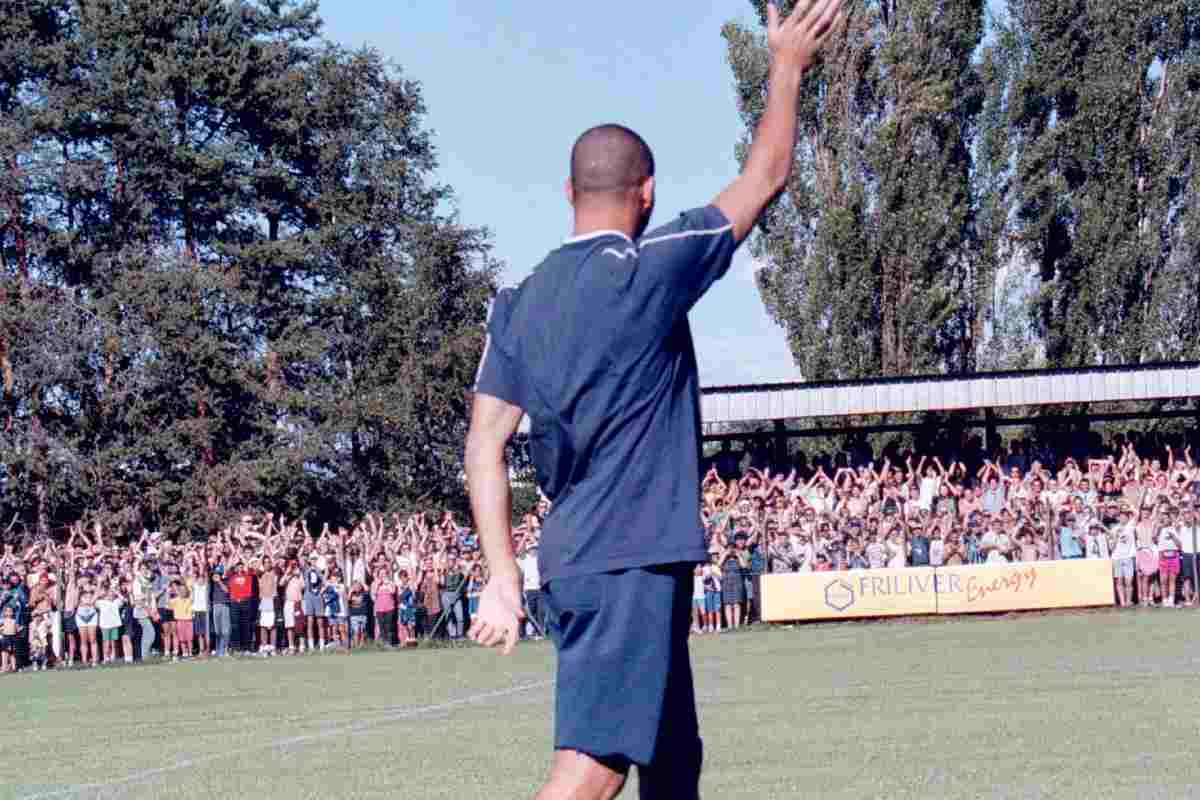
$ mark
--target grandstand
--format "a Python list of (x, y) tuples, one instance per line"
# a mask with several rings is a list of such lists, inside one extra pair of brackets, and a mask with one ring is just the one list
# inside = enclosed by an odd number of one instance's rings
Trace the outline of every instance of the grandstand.
[[(850, 381), (781, 383), (719, 386), (702, 388), (701, 412), (705, 442), (770, 440), (784, 453), (787, 438), (912, 431), (928, 428), (928, 424), (897, 420), (864, 425), (844, 424), (789, 428), (787, 422), (805, 419), (842, 419), (854, 416), (903, 416), (925, 412), (957, 412), (979, 410), (978, 416), (955, 416), (954, 425), (963, 429), (983, 429), (985, 449), (991, 450), (998, 441), (998, 427), (1056, 423), (1072, 423), (1086, 426), (1093, 422), (1180, 418), (1200, 419), (1200, 406), (1114, 412), (1092, 410), (1096, 405), (1121, 402), (1182, 400), (1200, 398), (1200, 361), (1135, 365), (975, 373), (968, 375), (905, 376)], [(998, 410), (1018, 408), (1046, 409), (1053, 406), (1070, 407), (1071, 413), (1039, 413), (1033, 416), (1002, 416)], [(726, 430), (732, 424), (771, 424), (772, 430), (754, 432)]]

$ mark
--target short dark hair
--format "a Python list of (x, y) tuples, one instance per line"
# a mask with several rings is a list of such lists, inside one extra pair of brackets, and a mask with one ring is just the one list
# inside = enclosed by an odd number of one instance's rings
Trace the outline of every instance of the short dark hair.
[(572, 149), (570, 166), (572, 187), (577, 195), (615, 193), (634, 188), (647, 178), (654, 176), (655, 168), (653, 154), (644, 139), (629, 128), (616, 124), (604, 124), (589, 129), (579, 136)]

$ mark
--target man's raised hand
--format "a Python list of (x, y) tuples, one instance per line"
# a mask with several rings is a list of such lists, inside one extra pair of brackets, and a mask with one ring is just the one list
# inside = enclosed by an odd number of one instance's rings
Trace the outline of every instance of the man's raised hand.
[(811, 66), (820, 50), (840, 21), (842, 0), (798, 0), (797, 4), (786, 18), (782, 19), (775, 2), (769, 2), (767, 8), (768, 17), (767, 32), (768, 46), (774, 59), (786, 60), (803, 70)]

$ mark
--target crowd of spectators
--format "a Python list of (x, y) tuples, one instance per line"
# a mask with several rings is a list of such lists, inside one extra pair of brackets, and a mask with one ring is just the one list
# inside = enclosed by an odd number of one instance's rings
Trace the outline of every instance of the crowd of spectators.
[(1092, 558), (1112, 561), (1115, 601), (1120, 605), (1192, 606), (1196, 604), (1196, 556), (1200, 522), (1200, 472), (1186, 443), (1152, 447), (1117, 437), (1091, 454), (1057, 456), (1051, 448), (1032, 448), (1020, 441), (989, 458), (974, 450), (969, 467), (962, 456), (891, 452), (878, 462), (855, 451), (806, 470), (739, 465), (740, 457), (727, 448), (713, 458), (703, 482), (703, 513), (712, 562), (697, 568), (694, 595), (694, 630), (708, 632), (737, 627), (757, 610), (757, 576), (763, 573), (1005, 563), (1057, 559)]
[[(422, 512), (409, 517), (369, 515), (357, 526), (312, 534), (304, 521), (250, 515), (204, 542), (181, 544), (148, 532), (119, 545), (99, 526), (75, 525), (63, 541), (46, 539), (22, 546), (6, 545), (0, 563), (5, 586), (0, 591), (0, 650), (3, 670), (83, 667), (157, 659), (172, 661), (251, 654), (265, 657), (368, 646), (408, 647), (422, 638), (462, 640), (487, 577), (475, 534), (448, 512), (434, 523)], [(530, 615), (522, 635), (541, 637), (536, 559), (541, 516), (529, 514), (513, 532), (530, 596)]]
[[(702, 484), (701, 513), (711, 560), (695, 568), (693, 632), (719, 632), (757, 620), (760, 574), (974, 564), (1080, 558), (1110, 560), (1118, 605), (1195, 606), (1196, 557), (1200, 523), (1200, 471), (1185, 443), (1152, 448), (1118, 437), (1089, 454), (1063, 455), (1018, 441), (1000, 453), (937, 451), (924, 455), (890, 449), (877, 459), (864, 447), (837, 457), (773, 468), (754, 454), (723, 450), (710, 459)], [(250, 514), (203, 542), (175, 543), (154, 532), (120, 541), (99, 526), (74, 525), (66, 537), (6, 546), (0, 560), (0, 669), (85, 667), (108, 663), (254, 655), (266, 657), (364, 646), (410, 647), (422, 639), (463, 639), (488, 575), (476, 535), (447, 511), (435, 523), (425, 515), (369, 515), (354, 527), (310, 531), (305, 521)], [(524, 576), (527, 617), (522, 636), (541, 637), (544, 626), (537, 561), (541, 520), (550, 508), (545, 499), (514, 528), (514, 544)]]

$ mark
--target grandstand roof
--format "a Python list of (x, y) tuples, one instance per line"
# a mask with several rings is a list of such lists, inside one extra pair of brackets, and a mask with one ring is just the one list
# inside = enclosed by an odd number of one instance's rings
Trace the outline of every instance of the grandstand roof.
[(1177, 362), (1123, 366), (975, 373), (967, 375), (930, 375), (829, 382), (800, 382), (707, 387), (701, 390), (701, 416), (704, 424), (800, 418), (1066, 404), (1145, 400), (1200, 396), (1200, 362)]

